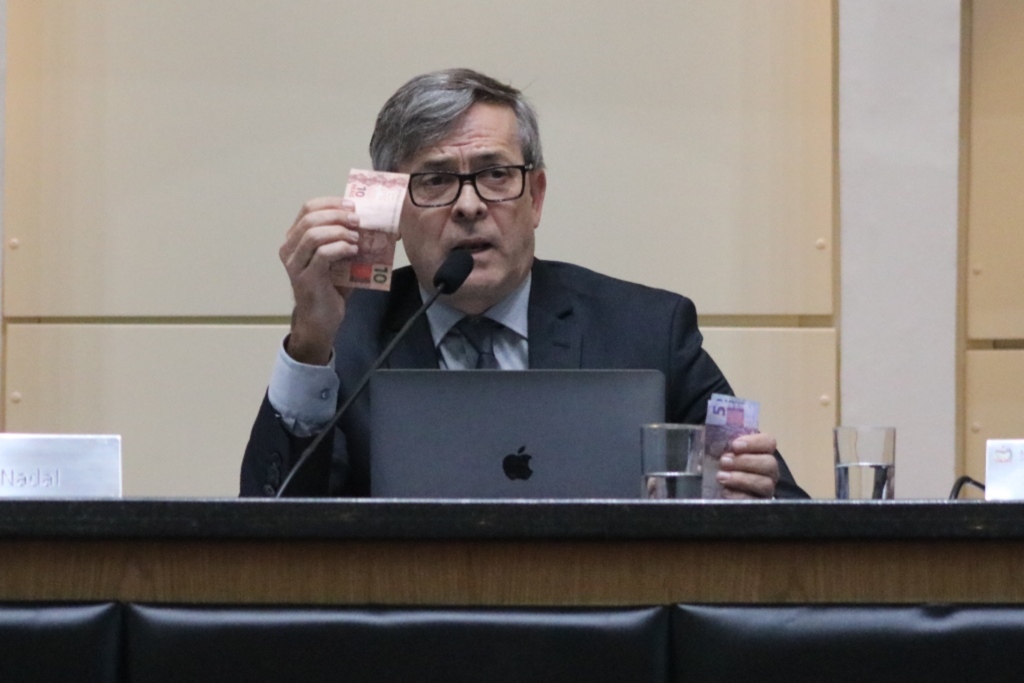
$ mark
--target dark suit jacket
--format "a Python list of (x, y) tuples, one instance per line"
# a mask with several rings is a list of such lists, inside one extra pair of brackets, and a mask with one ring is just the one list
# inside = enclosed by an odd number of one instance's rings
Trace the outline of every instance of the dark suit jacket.
[[(666, 421), (684, 423), (703, 423), (710, 393), (733, 394), (720, 369), (703, 349), (695, 308), (690, 299), (665, 291), (617, 280), (572, 264), (535, 260), (528, 312), (529, 340), (529, 366), (533, 369), (659, 369), (667, 378)], [(421, 302), (414, 273), (407, 267), (394, 271), (391, 292), (355, 291), (348, 303), (346, 316), (335, 342), (336, 367), (341, 383), (339, 397), (345, 397)], [(369, 496), (369, 399), (366, 392), (355, 401), (334, 435), (326, 440), (290, 484), (287, 495)], [(303, 448), (312, 440), (290, 436), (265, 396), (244, 455), (241, 472), (241, 495), (272, 495)], [(438, 360), (427, 321), (423, 316), (392, 353), (384, 368), (437, 368)], [(796, 484), (778, 452), (781, 477), (777, 497), (807, 497)]]

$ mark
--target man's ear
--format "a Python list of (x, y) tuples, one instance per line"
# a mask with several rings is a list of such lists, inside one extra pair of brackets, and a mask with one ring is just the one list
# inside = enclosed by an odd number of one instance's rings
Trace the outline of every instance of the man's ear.
[(402, 228), (406, 223), (408, 221), (413, 220), (411, 215), (414, 209), (409, 196), (407, 193), (404, 199), (402, 209), (399, 220), (398, 233), (398, 239), (395, 241), (401, 241), (402, 237)]
[(531, 202), (533, 215), (533, 226), (535, 230), (538, 227), (540, 222), (544, 200), (546, 193), (546, 171), (543, 169), (531, 172), (532, 177), (530, 183)]

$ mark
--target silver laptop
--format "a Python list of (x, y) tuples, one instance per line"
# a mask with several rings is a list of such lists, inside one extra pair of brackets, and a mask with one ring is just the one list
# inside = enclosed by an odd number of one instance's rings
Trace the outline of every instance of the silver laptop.
[(370, 384), (371, 420), (371, 495), (375, 497), (460, 498), (637, 498), (641, 496), (640, 425), (665, 420), (665, 377), (656, 370), (559, 370), (495, 371), (388, 370), (375, 373)]

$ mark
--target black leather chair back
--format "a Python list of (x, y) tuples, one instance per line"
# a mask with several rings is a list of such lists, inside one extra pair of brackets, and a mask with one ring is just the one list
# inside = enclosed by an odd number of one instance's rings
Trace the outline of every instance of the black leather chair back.
[(126, 619), (128, 680), (134, 683), (254, 681), (377, 683), (420, 681), (565, 683), (570, 681), (667, 683), (669, 609), (665, 607), (628, 609), (419, 609), (217, 608), (129, 605)]
[(7, 683), (30, 681), (34, 683), (112, 683), (119, 681), (121, 648), (121, 610), (119, 605), (112, 603), (78, 605), (34, 603), (32, 604), (0, 604), (0, 681)]
[(936, 683), (974, 681), (1024, 681), (1024, 611), (1018, 606), (855, 606), (833, 605), (801, 606), (708, 606), (678, 605), (672, 618), (674, 680), (704, 683), (746, 681), (790, 683), (794, 681)]

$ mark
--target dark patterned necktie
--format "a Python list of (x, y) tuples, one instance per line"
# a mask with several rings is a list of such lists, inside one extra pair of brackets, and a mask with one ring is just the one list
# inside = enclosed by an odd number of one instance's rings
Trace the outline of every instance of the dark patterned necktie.
[(499, 323), (484, 316), (467, 316), (458, 322), (455, 327), (478, 354), (475, 369), (501, 369), (493, 352), (493, 341), (495, 332), (504, 327)]

